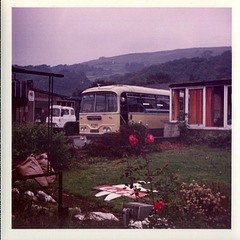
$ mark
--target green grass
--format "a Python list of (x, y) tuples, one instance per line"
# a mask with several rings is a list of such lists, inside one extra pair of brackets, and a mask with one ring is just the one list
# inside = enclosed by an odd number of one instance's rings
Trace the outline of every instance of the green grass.
[[(192, 146), (169, 151), (150, 154), (147, 157), (152, 160), (150, 165), (151, 169), (162, 168), (166, 162), (169, 164), (167, 168), (168, 174), (171, 174), (176, 177), (179, 183), (185, 182), (190, 183), (194, 180), (198, 183), (210, 184), (213, 183), (220, 183), (225, 185), (226, 194), (230, 197), (231, 181), (231, 151), (223, 149), (211, 148), (204, 145), (202, 146)], [(132, 199), (125, 197), (121, 197), (108, 203), (104, 202), (104, 197), (97, 198), (94, 196), (98, 191), (93, 189), (93, 187), (104, 185), (111, 185), (124, 183), (128, 180), (126, 178), (120, 179), (120, 178), (127, 166), (126, 160), (122, 159), (114, 160), (106, 160), (106, 159), (90, 165), (79, 165), (63, 172), (63, 191), (67, 193), (82, 197), (86, 199), (94, 201), (101, 206), (108, 207), (115, 211), (121, 211), (122, 205), (123, 202), (132, 201)], [(136, 166), (145, 161), (140, 158), (132, 157), (129, 159), (131, 164)], [(143, 174), (147, 171), (141, 171), (142, 177), (144, 178)]]
[(199, 183), (202, 182), (208, 184), (215, 182), (223, 183), (230, 188), (231, 170), (231, 152), (228, 150), (214, 148), (210, 148), (206, 146), (193, 146), (195, 147), (182, 148), (174, 151), (157, 154), (153, 154), (153, 161), (155, 168), (160, 160), (163, 164), (168, 161), (169, 165), (168, 168), (171, 173), (177, 176), (183, 182), (189, 182), (193, 180)]

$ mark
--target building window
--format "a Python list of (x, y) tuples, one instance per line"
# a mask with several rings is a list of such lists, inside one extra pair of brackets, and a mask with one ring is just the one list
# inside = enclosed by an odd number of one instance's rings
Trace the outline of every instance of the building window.
[(203, 89), (189, 89), (188, 101), (189, 111), (189, 119), (188, 123), (191, 124), (203, 125)]
[(170, 117), (171, 121), (181, 120), (178, 116), (183, 116), (182, 120), (186, 120), (191, 128), (218, 128), (230, 129), (232, 124), (232, 88), (230, 84), (226, 85), (222, 84), (217, 85), (211, 84), (213, 85), (207, 84), (202, 86), (200, 85), (196, 87), (190, 86), (185, 87), (187, 88), (180, 88), (171, 89), (171, 111)]
[(172, 92), (172, 120), (184, 120), (185, 118), (185, 89), (174, 89)]
[(206, 90), (206, 127), (223, 127), (223, 123), (224, 115), (223, 116), (224, 110), (224, 87), (222, 86), (216, 86), (214, 87), (207, 87)]

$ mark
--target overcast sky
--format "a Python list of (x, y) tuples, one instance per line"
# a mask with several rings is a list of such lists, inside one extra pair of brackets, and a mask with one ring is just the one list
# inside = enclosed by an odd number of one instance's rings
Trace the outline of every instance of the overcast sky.
[(146, 8), (141, 8), (13, 8), (12, 13), (12, 58), (13, 64), (23, 65), (34, 65), (45, 64), (53, 66), (60, 64), (71, 64), (80, 63), (98, 58), (102, 56), (108, 57), (113, 56), (131, 53), (149, 52), (197, 47), (207, 47), (228, 46), (232, 46), (232, 33), (231, 8)]

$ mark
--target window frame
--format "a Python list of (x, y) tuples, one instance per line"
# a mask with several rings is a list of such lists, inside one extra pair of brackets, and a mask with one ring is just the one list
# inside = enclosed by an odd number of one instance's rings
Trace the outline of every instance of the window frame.
[[(232, 127), (232, 124), (228, 124), (228, 113), (227, 115), (228, 107), (228, 89), (233, 86), (228, 84), (226, 85), (220, 85), (218, 84), (216, 85), (212, 84), (214, 85), (204, 86), (199, 86), (179, 87), (174, 87), (170, 89), (170, 108), (169, 121), (173, 123), (177, 123), (179, 121), (173, 119), (173, 90), (179, 90), (184, 89), (185, 91), (185, 100), (184, 98), (185, 104), (185, 117), (183, 121), (184, 121), (188, 124), (189, 128), (196, 129), (222, 130), (229, 129), (229, 131)], [(206, 96), (206, 89), (209, 87), (218, 87), (216, 86), (221, 86), (224, 88), (223, 95), (223, 126), (221, 127), (215, 127), (217, 126), (211, 127), (207, 127), (206, 124), (206, 103), (207, 105)], [(189, 124), (189, 90), (193, 90), (191, 89), (202, 89), (203, 91), (203, 115), (202, 113), (203, 119), (203, 124)], [(232, 109), (232, 104), (230, 106)]]

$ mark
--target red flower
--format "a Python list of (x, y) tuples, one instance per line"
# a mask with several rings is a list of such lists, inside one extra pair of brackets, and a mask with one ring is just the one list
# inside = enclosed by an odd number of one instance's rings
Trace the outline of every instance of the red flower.
[(150, 134), (149, 133), (145, 139), (145, 142), (149, 144), (154, 142), (154, 136)]
[(168, 166), (168, 162), (167, 164), (166, 162), (164, 167), (167, 167)]
[(159, 202), (161, 206), (164, 206), (165, 205), (164, 202), (161, 201)]
[(132, 147), (133, 145), (133, 147), (136, 146), (136, 144), (137, 144), (139, 140), (132, 135), (129, 136), (129, 141)]
[(158, 201), (154, 203), (154, 209), (152, 210), (159, 211), (160, 211), (162, 206), (166, 205), (163, 203), (165, 202), (159, 201), (161, 202)]

